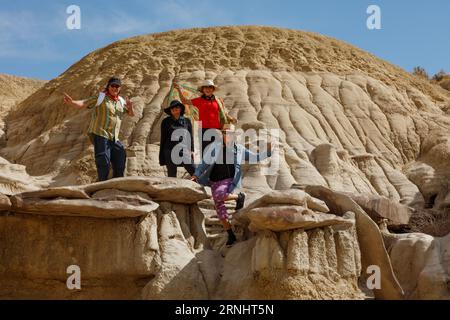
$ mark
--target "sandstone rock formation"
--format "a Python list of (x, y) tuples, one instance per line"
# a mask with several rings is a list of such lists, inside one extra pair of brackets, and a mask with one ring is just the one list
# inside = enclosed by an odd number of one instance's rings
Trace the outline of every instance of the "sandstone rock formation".
[[(288, 195), (280, 192), (268, 194), (252, 203), (244, 211), (237, 214), (236, 218), (250, 221), (250, 227), (257, 228), (256, 236), (233, 247), (226, 255), (224, 272), (219, 285), (218, 298), (225, 299), (361, 299), (365, 296), (358, 287), (358, 280), (361, 274), (361, 256), (355, 226), (355, 215), (349, 212), (343, 219), (330, 213), (324, 204), (321, 205), (322, 212), (316, 212), (306, 208), (307, 203), (321, 203), (321, 201), (297, 190), (291, 190)], [(259, 211), (269, 209), (271, 214)], [(306, 207), (300, 207), (302, 203)]]
[(19, 103), (29, 96), (44, 85), (46, 81), (3, 74), (0, 74), (0, 96), (2, 101), (0, 106), (3, 108), (10, 108)]
[[(290, 190), (286, 192), (276, 192), (266, 195), (249, 205), (248, 207), (234, 215), (235, 219), (249, 221), (249, 229), (253, 231), (264, 230), (268, 230), (278, 232), (300, 229), (308, 230), (312, 228), (324, 227), (336, 225), (342, 225), (350, 228), (352, 224), (345, 220), (328, 213), (329, 211), (326, 205), (320, 201), (299, 190)], [(315, 208), (317, 211), (310, 210)]]
[(406, 205), (419, 206), (436, 195), (435, 206), (445, 206), (448, 189), (449, 147), (450, 117), (446, 108), (450, 102), (449, 93), (365, 52), (339, 41), (312, 33), (264, 27), (223, 27), (176, 31), (137, 37), (118, 42), (90, 54), (32, 96), (8, 117), (7, 146), (0, 151), (1, 155), (10, 161), (25, 165), (32, 175), (53, 175), (52, 185), (82, 184), (92, 182), (95, 177), (91, 147), (85, 134), (89, 112), (78, 112), (62, 105), (62, 92), (69, 92), (76, 98), (87, 97), (99, 91), (112, 73), (124, 78), (124, 93), (134, 99), (137, 117), (127, 119), (123, 125), (122, 138), (127, 146), (129, 157), (127, 175), (162, 176), (164, 171), (157, 163), (159, 125), (164, 115), (160, 107), (175, 77), (182, 83), (195, 86), (205, 78), (213, 78), (220, 87), (218, 94), (224, 98), (232, 116), (237, 117), (242, 128), (281, 129), (281, 165), (277, 176), (260, 177), (257, 170), (250, 168), (244, 178), (244, 188), (289, 189), (292, 184), (305, 185), (317, 184), (329, 187), (334, 190), (381, 195)]
[[(200, 211), (195, 212), (192, 203), (208, 197), (202, 188), (190, 181), (149, 178), (124, 178), (106, 182), (84, 186), (47, 189), (13, 195), (9, 206), (5, 197), (1, 197), (0, 228), (0, 239), (3, 249), (0, 255), (0, 298), (35, 298), (78, 299), (85, 298), (140, 299), (142, 290), (151, 279), (162, 273), (173, 241), (181, 243), (182, 247), (175, 247), (177, 256), (183, 257), (207, 245), (202, 223), (204, 218)], [(73, 292), (66, 288), (66, 268), (71, 265), (78, 265), (82, 271), (82, 290)], [(173, 196), (178, 193), (185, 193), (191, 198), (180, 204), (180, 199)], [(172, 298), (182, 298), (172, 293)], [(176, 264), (169, 264), (172, 269)]]
[(40, 186), (44, 186), (48, 184), (48, 180), (39, 178), (32, 177), (26, 172), (26, 167), (22, 165), (12, 164), (6, 160), (0, 157), (0, 192), (7, 195), (11, 195), (27, 191), (37, 190)]
[(22, 101), (44, 85), (45, 81), (19, 77), (8, 75), (0, 74), (0, 147), (5, 143), (5, 119), (10, 109)]
[(405, 293), (407, 299), (422, 300), (450, 299), (450, 235), (440, 238), (435, 238), (428, 235), (415, 233), (398, 235), (387, 233), (383, 234), (390, 256), (394, 271)]
[[(0, 149), (4, 147), (6, 143), (6, 125), (5, 121), (7, 116), (11, 109), (44, 85), (45, 81), (18, 77), (2, 74), (0, 74)], [(30, 177), (26, 171), (26, 166), (13, 164), (0, 156), (0, 193), (7, 194), (13, 194), (36, 189), (40, 186), (48, 184), (48, 181), (37, 182), (35, 178)]]
[[(358, 280), (361, 274), (361, 256), (355, 226), (355, 215), (348, 212), (342, 219), (322, 211), (323, 219), (278, 232), (262, 227), (256, 235), (246, 237), (236, 246), (221, 252), (213, 249), (207, 237), (204, 222), (205, 216), (195, 202), (209, 198), (204, 189), (191, 181), (155, 178), (124, 178), (90, 185), (47, 189), (15, 195), (10, 198), (0, 196), (0, 240), (3, 248), (0, 252), (0, 298), (79, 299), (85, 298), (142, 299), (361, 299), (365, 297), (358, 285)], [(327, 212), (326, 206), (320, 201), (298, 190), (292, 190), (290, 203), (284, 194), (270, 194), (256, 200), (254, 206), (265, 202), (278, 212), (298, 203), (311, 203)], [(67, 266), (78, 265), (82, 273), (82, 290), (71, 291), (66, 288)], [(266, 216), (266, 225), (271, 226), (279, 217)], [(172, 196), (179, 193), (190, 195), (183, 199)], [(290, 213), (301, 219), (302, 213)]]
[[(450, 191), (450, 93), (401, 69), (340, 41), (312, 33), (264, 27), (223, 27), (175, 31), (131, 38), (94, 51), (8, 112), (0, 160), (0, 241), (4, 247), (0, 252), (0, 298), (37, 298), (252, 299), (343, 299), (364, 298), (363, 292), (378, 299), (429, 298), (449, 297), (444, 285), (449, 280), (447, 254), (449, 246), (444, 227), (439, 230), (441, 238), (420, 234), (398, 235), (380, 232), (378, 225), (387, 222), (390, 231), (409, 225), (419, 232), (430, 231), (429, 225), (420, 225), (420, 215), (439, 217), (440, 223), (449, 225)], [(174, 80), (194, 87), (206, 78), (214, 79), (231, 114), (243, 129), (280, 129), (280, 149), (266, 165), (243, 165), (243, 188), (248, 194), (247, 207), (235, 214), (234, 227), (241, 242), (230, 249), (224, 248), (224, 235), (207, 190), (187, 181), (163, 178), (165, 170), (158, 165), (159, 127), (164, 116), (161, 107)], [(121, 132), (128, 156), (126, 172), (127, 178), (92, 184), (96, 176), (92, 146), (85, 135), (90, 111), (76, 111), (62, 104), (62, 94), (67, 91), (75, 98), (83, 98), (98, 93), (112, 74), (124, 78), (123, 93), (135, 103), (136, 117), (125, 119)], [(72, 264), (81, 265), (86, 288), (72, 293), (65, 288), (66, 267)], [(367, 268), (372, 265), (380, 266), (382, 287), (369, 293), (364, 286)], [(271, 175), (261, 175), (261, 169), (279, 161), (278, 169)], [(404, 262), (412, 268), (401, 269)]]
[(380, 223), (384, 220), (387, 220), (388, 224), (391, 228), (398, 228), (402, 226), (408, 226), (410, 218), (413, 212), (411, 208), (384, 197), (374, 195), (370, 195), (354, 194), (348, 193), (346, 194), (359, 205), (375, 222)]
[(343, 215), (348, 212), (355, 213), (355, 221), (358, 239), (361, 250), (361, 262), (363, 270), (367, 270), (371, 266), (376, 266), (380, 269), (381, 275), (381, 288), (373, 290), (376, 298), (380, 299), (399, 300), (404, 298), (404, 292), (397, 279), (392, 267), (391, 262), (385, 248), (380, 230), (375, 223), (358, 204), (345, 194), (338, 192), (334, 192), (322, 186), (310, 186), (305, 190), (312, 196), (322, 200), (327, 204), (331, 211), (338, 215)]
[[(187, 180), (160, 178), (122, 178), (110, 181), (81, 186), (49, 188), (10, 196), (0, 195), (0, 240), (4, 248), (0, 253), (0, 298), (63, 299), (329, 299), (363, 299), (372, 294), (378, 299), (442, 299), (448, 297), (448, 236), (440, 239), (422, 234), (393, 235), (386, 231), (382, 233), (360, 206), (344, 193), (334, 192), (322, 186), (308, 186), (306, 192), (295, 189), (283, 192), (271, 192), (257, 199), (235, 215), (241, 228), (251, 227), (254, 233), (247, 231), (239, 236), (240, 242), (230, 249), (214, 247), (208, 236), (204, 211), (197, 204), (207, 200), (209, 195), (203, 188)], [(68, 290), (65, 283), (67, 267), (71, 265), (77, 265), (82, 269), (83, 288), (77, 291)], [(381, 273), (381, 287), (372, 291), (366, 286), (368, 266), (379, 266)], [(180, 193), (186, 194), (184, 198), (173, 196)], [(265, 214), (264, 209), (272, 213)]]

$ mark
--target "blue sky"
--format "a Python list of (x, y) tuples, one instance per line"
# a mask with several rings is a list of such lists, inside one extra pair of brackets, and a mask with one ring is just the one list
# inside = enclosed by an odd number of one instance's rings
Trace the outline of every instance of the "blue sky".
[[(447, 22), (450, 9), (450, 0), (440, 0), (419, 1), (413, 0), (310, 0), (306, 1), (260, 0), (155, 0), (98, 1), (76, 0), (66, 1), (42, 0), (38, 1), (18, 0), (0, 0), (0, 72), (43, 79), (53, 79), (88, 53), (112, 42), (132, 36), (183, 28), (228, 25), (266, 25), (318, 32), (345, 41), (370, 52), (409, 71), (416, 65), (424, 66), (431, 75), (443, 69), (450, 73), (450, 29)], [(370, 30), (366, 28), (367, 8), (371, 3), (381, 8), (382, 30)], [(81, 30), (68, 30), (66, 26), (67, 17), (66, 8), (73, 4), (81, 7)]]

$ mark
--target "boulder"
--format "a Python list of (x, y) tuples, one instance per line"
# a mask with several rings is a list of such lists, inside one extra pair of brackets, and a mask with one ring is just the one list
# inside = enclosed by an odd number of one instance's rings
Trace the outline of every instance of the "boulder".
[(184, 204), (194, 204), (209, 197), (203, 187), (196, 183), (189, 180), (185, 180), (174, 178), (169, 178), (155, 177), (151, 178), (147, 177), (127, 177), (125, 178), (119, 178), (83, 186), (82, 188), (86, 193), (91, 194), (104, 189), (113, 189), (131, 192), (143, 192), (148, 194), (154, 201), (179, 203)]
[(361, 252), (361, 258), (363, 273), (364, 275), (369, 266), (378, 266), (381, 271), (381, 289), (374, 289), (373, 291), (376, 298), (382, 300), (400, 300), (404, 298), (404, 293), (394, 273), (390, 259), (385, 247), (381, 233), (378, 227), (362, 208), (348, 196), (343, 193), (333, 191), (325, 187), (319, 186), (308, 186), (305, 191), (314, 197), (323, 200), (334, 214), (339, 215), (343, 215), (348, 212), (355, 213), (357, 236)]
[(10, 163), (5, 159), (0, 156), (0, 193), (7, 195), (11, 195), (23, 192), (39, 190), (40, 184), (34, 177), (29, 176), (26, 170), (26, 166), (15, 164)]
[(446, 300), (450, 299), (450, 289), (449, 285), (450, 277), (450, 235), (441, 238), (437, 238), (424, 234), (417, 233), (405, 234), (398, 234), (382, 233), (392, 262), (394, 271), (405, 292), (406, 299), (421, 300)]
[(255, 208), (265, 207), (269, 205), (275, 204), (280, 205), (293, 205), (302, 206), (309, 209), (316, 211), (326, 213), (330, 211), (324, 202), (318, 199), (312, 197), (304, 191), (297, 189), (291, 189), (289, 190), (275, 190), (269, 193), (267, 193), (252, 202), (240, 212), (243, 212), (251, 210)]
[(78, 186), (67, 186), (65, 187), (61, 187), (41, 189), (36, 191), (29, 192), (25, 192), (20, 194), (21, 198), (30, 198), (51, 199), (55, 198), (78, 199), (90, 199), (86, 192)]
[(405, 167), (404, 172), (410, 180), (418, 186), (425, 199), (426, 207), (433, 208), (440, 210), (444, 210), (450, 207), (450, 189), (449, 185), (450, 177), (450, 129), (443, 132), (435, 128), (422, 140), (420, 156)]
[(13, 196), (11, 199), (13, 212), (24, 213), (39, 215), (70, 216), (79, 216), (112, 219), (138, 217), (147, 215), (155, 210), (160, 206), (156, 203), (136, 206), (127, 204), (120, 201), (103, 201), (88, 199), (58, 199), (50, 200), (31, 198), (22, 198), (19, 196)]
[(142, 205), (150, 204), (154, 203), (150, 197), (147, 193), (139, 192), (130, 192), (112, 189), (106, 189), (95, 192), (92, 196), (92, 199), (103, 201), (119, 201), (137, 206)]
[(353, 200), (377, 223), (381, 222), (384, 218), (388, 220), (388, 225), (395, 227), (403, 226), (408, 225), (410, 218), (412, 214), (412, 210), (408, 207), (399, 203), (382, 196), (363, 194), (359, 194), (345, 193)]
[(302, 206), (280, 206), (270, 205), (272, 206), (255, 208), (245, 212), (243, 216), (246, 219), (250, 220), (249, 230), (260, 230), (283, 231), (298, 229), (302, 229), (306, 230), (328, 226), (335, 225), (344, 225), (348, 227), (352, 226), (352, 222), (337, 216), (330, 214), (315, 212)]

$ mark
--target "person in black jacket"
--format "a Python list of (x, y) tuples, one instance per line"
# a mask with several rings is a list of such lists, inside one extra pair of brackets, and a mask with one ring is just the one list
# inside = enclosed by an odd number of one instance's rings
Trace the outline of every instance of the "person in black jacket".
[(184, 167), (188, 173), (192, 176), (196, 170), (193, 164), (192, 154), (193, 148), (192, 129), (192, 125), (189, 119), (184, 116), (185, 111), (185, 107), (179, 100), (175, 100), (170, 103), (169, 107), (164, 110), (168, 115), (162, 122), (161, 127), (161, 137), (159, 158), (160, 166), (167, 166), (168, 176), (171, 177), (177, 177), (177, 167)]

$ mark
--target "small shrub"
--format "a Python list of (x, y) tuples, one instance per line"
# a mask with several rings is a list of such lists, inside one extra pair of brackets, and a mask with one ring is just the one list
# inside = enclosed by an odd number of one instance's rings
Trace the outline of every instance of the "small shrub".
[(446, 76), (448, 76), (446, 72), (442, 69), (432, 77), (433, 82), (434, 81), (439, 82)]
[(422, 78), (429, 79), (429, 76), (427, 72), (423, 67), (418, 66), (414, 68), (412, 73), (417, 76)]

